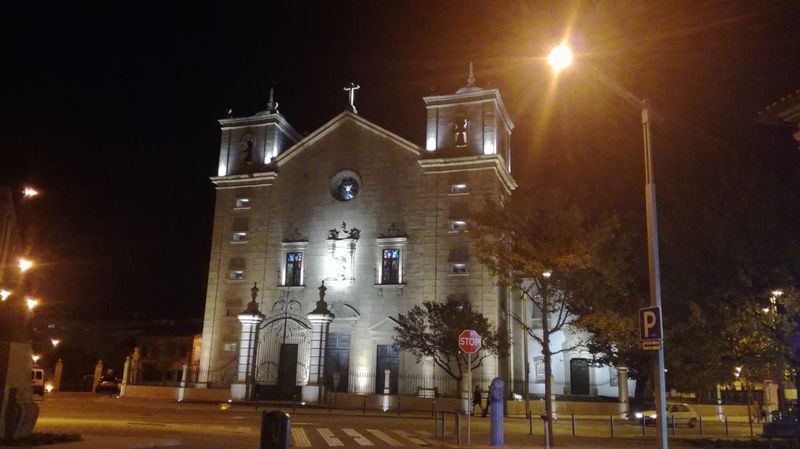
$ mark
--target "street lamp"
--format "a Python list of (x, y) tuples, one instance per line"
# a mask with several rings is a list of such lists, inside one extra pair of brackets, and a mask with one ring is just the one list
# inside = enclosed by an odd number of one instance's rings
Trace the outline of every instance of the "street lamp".
[(26, 297), (26, 304), (28, 308), (28, 310), (32, 312), (39, 302), (38, 300), (30, 297)]
[(0, 289), (0, 300), (5, 301), (6, 301), (11, 294), (12, 292), (5, 289)]
[(23, 257), (18, 258), (18, 266), (21, 272), (23, 273), (27, 271), (31, 268), (32, 268), (34, 264), (33, 261)]
[(39, 191), (34, 188), (30, 186), (27, 186), (23, 188), (23, 197), (26, 198), (32, 198), (39, 195)]
[[(656, 194), (652, 156), (651, 127), (651, 116), (658, 117), (655, 113), (650, 110), (649, 103), (646, 99), (640, 99), (617, 83), (606, 77), (600, 71), (592, 69), (592, 73), (608, 88), (641, 111), (641, 120), (643, 136), (645, 165), (645, 182), (647, 231), (650, 298), (650, 306), (661, 308), (660, 265), (659, 260)], [(662, 345), (653, 359), (651, 371), (654, 379), (659, 447), (663, 449), (668, 447), (666, 424), (666, 405), (664, 349)], [(566, 43), (562, 43), (551, 51), (548, 61), (556, 75), (572, 63), (572, 53)]]
[(55, 348), (61, 343), (61, 339), (51, 338), (51, 343), (54, 349)]

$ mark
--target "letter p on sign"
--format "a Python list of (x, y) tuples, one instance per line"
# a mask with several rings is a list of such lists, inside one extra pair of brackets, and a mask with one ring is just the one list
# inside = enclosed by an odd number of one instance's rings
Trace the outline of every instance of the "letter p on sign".
[(662, 332), (661, 313), (659, 307), (649, 307), (647, 308), (640, 309), (639, 317), (640, 325), (640, 337), (641, 341), (662, 340)]

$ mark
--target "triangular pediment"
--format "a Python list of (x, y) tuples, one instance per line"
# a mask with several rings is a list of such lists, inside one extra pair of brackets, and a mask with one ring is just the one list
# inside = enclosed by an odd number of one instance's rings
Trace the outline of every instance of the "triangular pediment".
[(368, 329), (371, 335), (375, 336), (380, 335), (394, 335), (394, 329), (397, 325), (396, 321), (389, 317), (386, 317), (379, 321), (373, 325)]
[(362, 128), (394, 143), (399, 147), (412, 153), (417, 156), (421, 155), (422, 150), (419, 146), (367, 120), (360, 116), (348, 111), (345, 111), (340, 114), (301, 140), (277, 157), (276, 161), (278, 167), (282, 166), (321, 139), (334, 132), (346, 123), (353, 123)]

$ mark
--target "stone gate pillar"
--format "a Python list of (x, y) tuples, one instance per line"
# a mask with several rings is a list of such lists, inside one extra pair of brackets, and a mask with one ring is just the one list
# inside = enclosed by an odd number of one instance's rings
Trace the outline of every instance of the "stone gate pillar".
[(239, 314), (238, 318), (241, 324), (241, 329), (237, 367), (237, 377), (235, 382), (231, 386), (231, 399), (236, 400), (252, 400), (255, 386), (254, 377), (257, 353), (258, 329), (261, 322), (265, 319), (265, 315), (260, 312), (256, 300), (259, 290), (255, 282), (251, 291), (251, 300), (248, 304), (245, 311)]
[(618, 390), (618, 401), (620, 405), (620, 416), (627, 416), (629, 409), (628, 373), (628, 368), (623, 366), (615, 368), (617, 369)]
[(307, 315), (312, 326), (311, 347), (309, 370), (309, 384), (303, 388), (303, 399), (315, 402), (322, 402), (324, 395), (324, 374), (326, 345), (329, 325), (334, 320), (335, 316), (328, 308), (327, 304), (324, 299), (326, 288), (323, 281), (319, 289), (319, 299), (314, 310)]

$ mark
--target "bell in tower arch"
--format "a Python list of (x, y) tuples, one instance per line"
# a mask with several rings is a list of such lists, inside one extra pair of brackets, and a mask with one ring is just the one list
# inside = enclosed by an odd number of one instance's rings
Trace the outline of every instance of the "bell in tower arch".
[(463, 148), (467, 146), (467, 132), (469, 125), (469, 119), (460, 115), (455, 118), (454, 126), (455, 132), (454, 140), (456, 148)]

